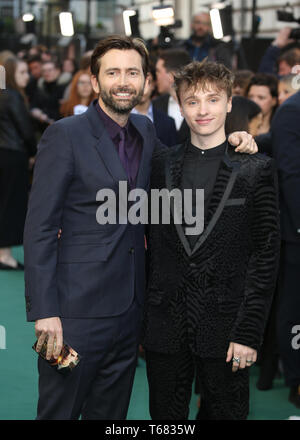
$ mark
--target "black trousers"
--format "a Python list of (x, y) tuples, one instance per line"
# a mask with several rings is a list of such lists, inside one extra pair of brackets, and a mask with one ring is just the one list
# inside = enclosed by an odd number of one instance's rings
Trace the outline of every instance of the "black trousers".
[(81, 414), (81, 419), (116, 420), (126, 419), (133, 383), (137, 360), (137, 353), (141, 323), (141, 309), (135, 300), (128, 310), (123, 314), (117, 317), (86, 319), (70, 319), (62, 318), (64, 340), (81, 355), (82, 359), (70, 374), (64, 376), (55, 370), (44, 360), (39, 358), (38, 362), (39, 376), (39, 395), (37, 419), (56, 420), (77, 420)]
[(178, 353), (174, 355), (164, 354), (146, 351), (147, 374), (149, 385), (150, 415), (153, 420), (184, 420), (188, 419), (190, 401), (193, 381), (196, 373), (201, 389), (201, 408), (202, 418), (208, 420), (241, 420), (246, 419), (249, 411), (249, 369), (238, 370), (236, 374), (232, 372), (232, 363), (226, 363), (224, 359), (215, 359), (211, 358), (203, 359), (195, 357), (188, 351)]
[(282, 260), (283, 264), (282, 282), (282, 286), (280, 294), (278, 309), (278, 316), (277, 327), (280, 357), (282, 361), (286, 383), (289, 387), (300, 385), (300, 348), (296, 349), (293, 340), (296, 335), (293, 331), (294, 328), (300, 325), (300, 294), (299, 290), (300, 280), (300, 245), (291, 243), (285, 243), (283, 250), (283, 256)]

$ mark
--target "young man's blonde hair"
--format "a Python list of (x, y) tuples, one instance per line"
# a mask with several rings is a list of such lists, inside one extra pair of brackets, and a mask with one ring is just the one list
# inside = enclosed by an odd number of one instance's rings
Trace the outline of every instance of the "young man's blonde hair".
[(195, 61), (185, 66), (175, 74), (175, 82), (174, 84), (179, 104), (180, 102), (180, 92), (183, 86), (185, 86), (187, 90), (191, 88), (195, 90), (200, 87), (202, 90), (206, 90), (212, 85), (216, 87), (218, 91), (224, 90), (226, 92), (228, 99), (232, 96), (232, 91), (234, 79), (234, 74), (224, 65), (219, 63), (207, 61), (207, 58), (201, 62)]

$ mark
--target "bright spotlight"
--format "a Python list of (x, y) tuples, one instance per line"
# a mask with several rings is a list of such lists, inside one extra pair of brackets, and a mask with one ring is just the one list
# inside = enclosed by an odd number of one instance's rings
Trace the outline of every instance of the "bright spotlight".
[(61, 31), (61, 34), (64, 36), (69, 37), (74, 35), (74, 29), (73, 22), (72, 13), (68, 12), (61, 12), (59, 15), (59, 19)]

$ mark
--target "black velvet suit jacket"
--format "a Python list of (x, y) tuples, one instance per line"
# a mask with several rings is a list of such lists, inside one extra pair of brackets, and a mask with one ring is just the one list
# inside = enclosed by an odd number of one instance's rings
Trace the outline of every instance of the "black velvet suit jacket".
[[(225, 357), (231, 341), (258, 349), (261, 343), (276, 281), (280, 243), (277, 178), (273, 159), (267, 158), (259, 154), (253, 155), (235, 153), (229, 146), (220, 166), (203, 231), (192, 250), (181, 225), (175, 224), (171, 215), (171, 225), (161, 224), (151, 226), (148, 245), (149, 273), (144, 325), (143, 344), (147, 350), (165, 353), (173, 353), (189, 348), (195, 354), (202, 357)], [(186, 145), (182, 144), (159, 154), (153, 159), (151, 183), (151, 187), (157, 189), (166, 188), (170, 190), (180, 188), (182, 166)]]

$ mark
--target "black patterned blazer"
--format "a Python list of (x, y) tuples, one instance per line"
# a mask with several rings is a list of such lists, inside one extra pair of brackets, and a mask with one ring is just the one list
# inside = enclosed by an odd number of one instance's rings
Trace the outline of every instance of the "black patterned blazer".
[[(143, 344), (146, 349), (163, 353), (175, 353), (183, 349), (189, 349), (196, 355), (203, 357), (225, 357), (231, 341), (258, 349), (261, 345), (265, 326), (275, 286), (278, 266), (280, 241), (277, 178), (273, 159), (258, 154), (252, 155), (236, 153), (230, 145), (221, 162), (214, 189), (209, 205), (203, 232), (192, 250), (185, 235), (182, 224), (175, 224), (171, 214), (171, 224), (162, 224), (152, 225), (149, 230), (148, 257), (148, 285), (144, 319)], [(153, 158), (151, 182), (151, 189), (165, 189), (181, 188), (181, 175), (186, 143), (158, 154)]]

